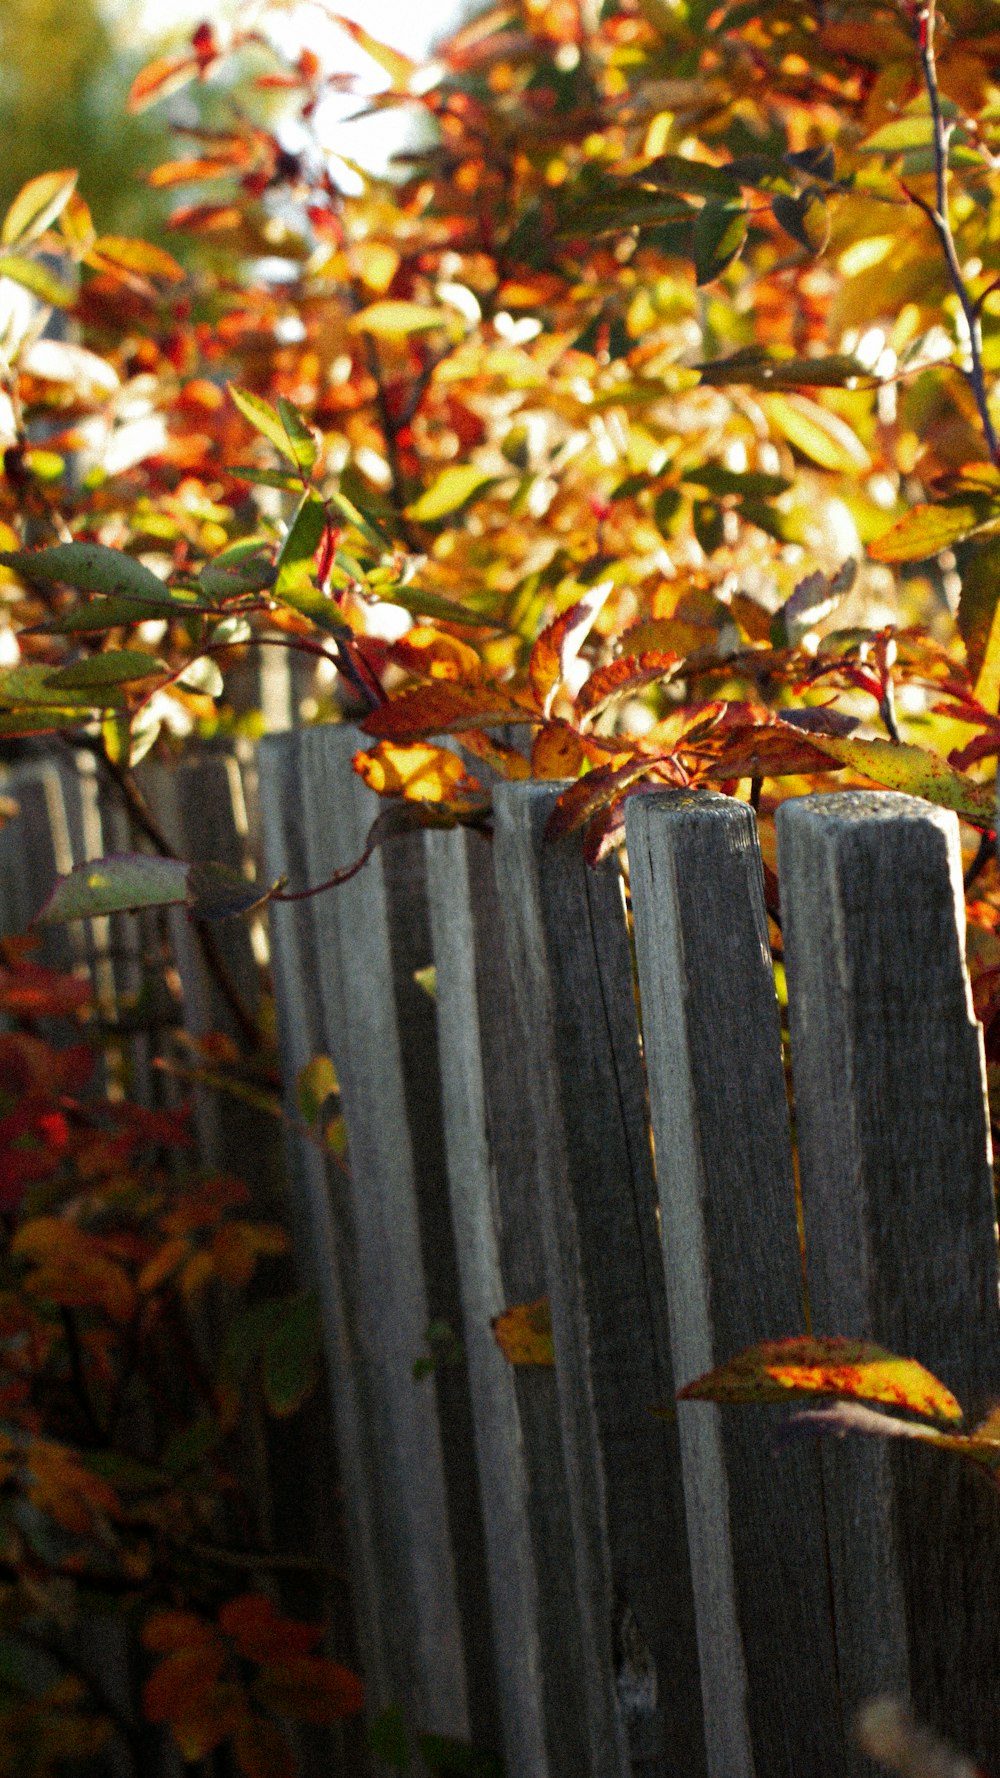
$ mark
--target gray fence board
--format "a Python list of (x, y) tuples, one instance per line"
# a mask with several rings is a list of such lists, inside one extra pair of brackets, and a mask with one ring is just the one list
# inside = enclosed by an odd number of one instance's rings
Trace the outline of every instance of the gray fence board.
[[(626, 814), (641, 998), (674, 1352), (679, 1382), (685, 1383), (759, 1339), (803, 1332), (804, 1314), (789, 1130), (776, 1002), (754, 816), (748, 806), (719, 794), (666, 792), (631, 799)], [(692, 1554), (710, 1771), (731, 1778), (803, 1778), (803, 1774), (836, 1771), (843, 1753), (826, 1585), (819, 1466), (813, 1449), (801, 1447), (773, 1455), (767, 1410), (682, 1403), (678, 1408)]]
[(675, 1425), (650, 1411), (672, 1401), (674, 1387), (638, 1035), (620, 880), (614, 862), (593, 873), (584, 863), (578, 837), (552, 844), (543, 831), (560, 786), (508, 783), (495, 790), (496, 871), (535, 1118), (538, 1198), (552, 1308), (565, 1462), (574, 1536), (583, 1672), (588, 1702), (589, 1770), (597, 1774), (698, 1772), (705, 1758), (696, 1699), (694, 1622)]
[(502, 944), (491, 844), (483, 836), (462, 830), (426, 835), (450, 1194), (462, 1291), (470, 1381), (473, 1393), (506, 1768), (527, 1778), (577, 1778), (586, 1770), (585, 1701), (574, 1583), (572, 1536), (562, 1456), (555, 1371), (540, 1367), (513, 1367), (503, 1356), (490, 1329), (493, 1319), (511, 1305), (538, 1300), (548, 1289), (535, 1189), (535, 1158), (527, 1059), (520, 1038), (512, 983)]
[[(315, 993), (316, 1025), (309, 1037), (336, 1062), (349, 1137), (350, 1179), (330, 1203), (338, 1289), (328, 1293), (342, 1453), (349, 1488), (353, 1464), (367, 1505), (363, 1563), (378, 1578), (369, 1597), (360, 1599), (374, 1708), (397, 1703), (420, 1729), (464, 1737), (482, 1732), (480, 1697), (491, 1689), (483, 1614), (484, 1576), (456, 1572), (476, 1557), (477, 1498), (467, 1414), (453, 1413), (455, 1379), (412, 1379), (431, 1319), (445, 1319), (461, 1334), (461, 1304), (444, 1290), (455, 1259), (427, 1249), (449, 1243), (443, 1163), (436, 1178), (421, 1177), (418, 1156), (441, 1152), (441, 1136), (423, 1136), (441, 1115), (435, 1075), (426, 1055), (421, 1061), (423, 1104), (402, 1060), (415, 1032), (433, 1045), (433, 1030), (420, 1032), (421, 1005), (406, 998), (410, 988), (433, 1018), (433, 1007), (412, 980), (414, 932), (421, 937), (422, 851), (419, 841), (409, 851), (409, 903), (398, 857), (391, 886), (378, 856), (355, 881), (310, 902), (272, 909), (279, 1000), (287, 991), (280, 949), (293, 931), (297, 970)], [(350, 769), (359, 738), (347, 728), (317, 728), (270, 739), (260, 751), (269, 866), (280, 870), (283, 856), (313, 884), (358, 856), (377, 804)], [(286, 1030), (297, 1015), (293, 999), (282, 1014)]]
[[(925, 803), (890, 793), (849, 793), (790, 801), (778, 817), (792, 1045), (812, 1309), (816, 1331), (872, 1338), (899, 1354), (920, 1359), (977, 1414), (1000, 1397), (1000, 1318), (996, 1230), (981, 1032), (974, 1018), (964, 959), (964, 905), (957, 819)], [(911, 1693), (920, 1712), (993, 1769), (1000, 1765), (1000, 1501), (990, 1484), (941, 1455), (870, 1444), (823, 1448), (843, 1683), (849, 1707), (880, 1688)]]

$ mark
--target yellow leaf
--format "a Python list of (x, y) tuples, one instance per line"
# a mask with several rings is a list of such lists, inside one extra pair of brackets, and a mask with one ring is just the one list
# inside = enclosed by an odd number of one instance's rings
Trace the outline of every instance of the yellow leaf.
[(5, 247), (17, 244), (24, 245), (40, 237), (65, 207), (74, 191), (78, 176), (76, 170), (66, 170), (44, 173), (29, 181), (17, 195), (7, 212), (0, 230), (0, 241)]
[(869, 545), (868, 552), (871, 559), (880, 562), (894, 563), (926, 560), (975, 531), (981, 519), (975, 507), (968, 505), (917, 504)]
[(843, 473), (849, 473), (870, 468), (871, 461), (867, 450), (843, 419), (809, 398), (795, 393), (763, 395), (761, 401), (772, 426), (795, 448), (823, 468)]
[(496, 479), (492, 474), (473, 464), (451, 466), (443, 470), (421, 496), (407, 508), (407, 516), (420, 522), (434, 522), (455, 512)]
[(348, 324), (351, 331), (368, 333), (377, 338), (402, 339), (415, 332), (427, 331), (448, 326), (452, 318), (445, 310), (407, 301), (387, 299), (369, 305), (352, 316)]
[(499, 1347), (510, 1363), (518, 1365), (554, 1366), (555, 1361), (550, 1304), (546, 1296), (533, 1302), (512, 1306), (492, 1321), (493, 1333)]
[(461, 760), (453, 751), (426, 743), (403, 745), (383, 740), (370, 753), (359, 752), (352, 762), (355, 770), (376, 793), (384, 795), (399, 795), (412, 800), (440, 802), (447, 800), (453, 788), (459, 785), (469, 788), (470, 783)]
[(962, 1419), (962, 1408), (950, 1390), (914, 1359), (899, 1358), (873, 1343), (836, 1338), (792, 1338), (755, 1345), (678, 1391), (678, 1399), (734, 1403), (776, 1402), (804, 1395), (824, 1395), (851, 1400), (874, 1401), (935, 1419), (954, 1423)]
[(852, 770), (880, 785), (926, 799), (942, 807), (951, 809), (972, 822), (993, 824), (995, 812), (995, 792), (993, 784), (981, 784), (956, 771), (944, 760), (920, 747), (886, 741), (834, 736), (810, 732), (809, 744)]

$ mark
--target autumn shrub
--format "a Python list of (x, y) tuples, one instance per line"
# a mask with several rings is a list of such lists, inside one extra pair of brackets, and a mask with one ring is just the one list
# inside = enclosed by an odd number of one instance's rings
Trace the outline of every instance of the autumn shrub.
[[(650, 785), (711, 786), (756, 804), (769, 866), (772, 810), (781, 797), (831, 785), (872, 784), (919, 794), (958, 812), (967, 846), (972, 978), (993, 1083), (1000, 1052), (1000, 893), (994, 861), (993, 759), (1000, 751), (1000, 462), (992, 384), (1000, 353), (1000, 231), (994, 199), (1000, 143), (1000, 39), (993, 1), (605, 0), (498, 0), (420, 65), (340, 19), (385, 82), (366, 110), (414, 113), (426, 127), (386, 173), (366, 173), (325, 143), (324, 120), (352, 80), (309, 47), (289, 59), (267, 15), (225, 34), (209, 23), (138, 76), (130, 107), (176, 106), (177, 151), (148, 181), (177, 200), (170, 222), (177, 251), (99, 232), (71, 171), (37, 177), (15, 199), (0, 229), (0, 272), (35, 300), (4, 332), (0, 514), (0, 736), (85, 748), (135, 815), (135, 766), (197, 737), (259, 733), (263, 718), (231, 689), (267, 650), (290, 655), (299, 721), (361, 721), (356, 769), (387, 801), (369, 844), (419, 824), (488, 823), (495, 776), (566, 780), (551, 826), (581, 833), (591, 861), (621, 844), (623, 798)], [(205, 1594), (175, 1606), (155, 1593), (164, 1538), (210, 1539), (200, 1454), (189, 1487), (158, 1448), (140, 1460), (145, 1482), (101, 1470), (86, 1439), (107, 1423), (130, 1339), (174, 1339), (189, 1274), (234, 1240), (248, 1266), (258, 1257), (232, 1186), (189, 1178), (169, 1211), (145, 1152), (173, 1143), (143, 1111), (88, 1100), (64, 1058), (35, 1113), (28, 1085), (40, 1038), (16, 1034), (30, 1137), (10, 1139), (43, 1169), (12, 1213), (11, 1414), (10, 1488), (43, 1501), (74, 1563), (82, 1540), (142, 1604), (145, 1644), (157, 1657), (146, 1709), (200, 1748), (224, 1727), (246, 1768), (314, 1680), (330, 1711), (354, 1701), (353, 1681), (320, 1664), (311, 1629), (277, 1624), (262, 1596), (233, 1597), (208, 1565)], [(175, 903), (212, 917), (322, 886), (245, 884), (159, 849), (160, 857), (119, 858), (60, 882), (47, 919)], [(68, 1418), (60, 1444), (16, 1368), (31, 1345)], [(190, 1665), (209, 1674), (210, 1710), (185, 1729), (175, 1711)], [(83, 1187), (72, 1170), (99, 1138), (128, 1154)], [(72, 1691), (67, 1707), (85, 1740), (95, 1723)], [(278, 1647), (298, 1677), (267, 1679)], [(65, 339), (44, 334), (51, 310), (67, 316)], [(43, 1206), (44, 1182), (75, 1180)]]

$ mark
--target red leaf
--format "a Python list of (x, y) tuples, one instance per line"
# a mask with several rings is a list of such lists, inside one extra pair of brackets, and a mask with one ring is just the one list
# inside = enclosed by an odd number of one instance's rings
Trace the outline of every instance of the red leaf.
[(442, 683), (427, 685), (403, 692), (367, 715), (360, 726), (365, 732), (376, 737), (400, 741), (420, 740), (441, 733), (454, 732), (496, 724), (534, 722), (538, 717), (497, 688)]
[(598, 668), (584, 684), (576, 700), (576, 711), (581, 720), (591, 720), (615, 698), (629, 694), (657, 681), (670, 678), (681, 660), (680, 656), (673, 652), (650, 651), (637, 656), (631, 655), (622, 656), (602, 668)]

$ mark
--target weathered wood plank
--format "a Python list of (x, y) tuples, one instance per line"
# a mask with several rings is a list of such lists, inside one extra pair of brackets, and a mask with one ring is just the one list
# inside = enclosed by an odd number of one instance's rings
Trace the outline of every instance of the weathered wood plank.
[(672, 1400), (674, 1388), (640, 1052), (620, 880), (615, 863), (593, 872), (584, 864), (578, 838), (552, 844), (543, 832), (559, 786), (508, 783), (495, 791), (495, 858), (506, 940), (530, 1085), (538, 1200), (552, 1307), (563, 1443), (574, 1544), (582, 1674), (587, 1698), (588, 1775), (694, 1773), (704, 1769), (691, 1589), (675, 1423), (649, 1411)]
[[(639, 977), (675, 1367), (681, 1385), (759, 1339), (802, 1332), (804, 1315), (789, 1130), (779, 1028), (754, 815), (748, 806), (714, 793), (664, 793), (630, 799), (626, 817)], [(801, 1446), (775, 1456), (767, 1410), (678, 1405), (710, 1770), (726, 1778), (793, 1778), (840, 1771), (843, 1751), (838, 1715), (832, 1630), (826, 1592), (819, 1465), (813, 1449)]]
[[(305, 1185), (316, 1227), (322, 1225), (333, 1278), (325, 1297), (345, 1484), (360, 1504), (354, 1527), (363, 1650), (374, 1709), (397, 1703), (419, 1729), (486, 1739), (493, 1735), (492, 1680), (474, 1457), (463, 1373), (451, 1367), (417, 1383), (411, 1373), (432, 1319), (446, 1320), (461, 1336), (462, 1324), (447, 1206), (431, 1001), (413, 981), (413, 970), (431, 962), (420, 840), (400, 844), (388, 873), (378, 856), (355, 881), (311, 901), (271, 909), (276, 983), (286, 1035), (304, 1011), (310, 1045), (335, 1059), (348, 1131), (350, 1175), (329, 1198), (329, 1224), (322, 1208), (323, 1185), (314, 1168)], [(360, 738), (347, 728), (322, 727), (271, 738), (261, 747), (262, 798), (269, 870), (289, 873), (294, 887), (319, 882), (360, 853), (377, 803), (350, 768)], [(299, 1066), (301, 1036), (285, 1070)]]
[(449, 1185), (463, 1303), (466, 1347), (473, 1398), (506, 1771), (532, 1778), (580, 1778), (588, 1772), (584, 1729), (586, 1713), (575, 1594), (572, 1536), (561, 1447), (555, 1373), (547, 1368), (510, 1366), (493, 1338), (491, 1322), (505, 1307), (542, 1298), (548, 1290), (536, 1194), (530, 1084), (506, 955), (498, 940), (501, 919), (490, 844), (482, 835), (460, 830), (426, 835)]
[[(974, 1018), (964, 958), (965, 915), (957, 819), (921, 801), (887, 793), (849, 793), (792, 800), (779, 811), (778, 832), (791, 1033), (811, 1303), (816, 1331), (871, 1338), (928, 1366), (977, 1414), (1000, 1397), (1000, 1318), (996, 1230), (981, 1032)], [(991, 1486), (939, 1454), (851, 1441), (823, 1448), (841, 1672), (848, 1709), (880, 1689), (910, 1692), (922, 1714), (994, 1770), (1000, 1761), (1000, 1502)]]

